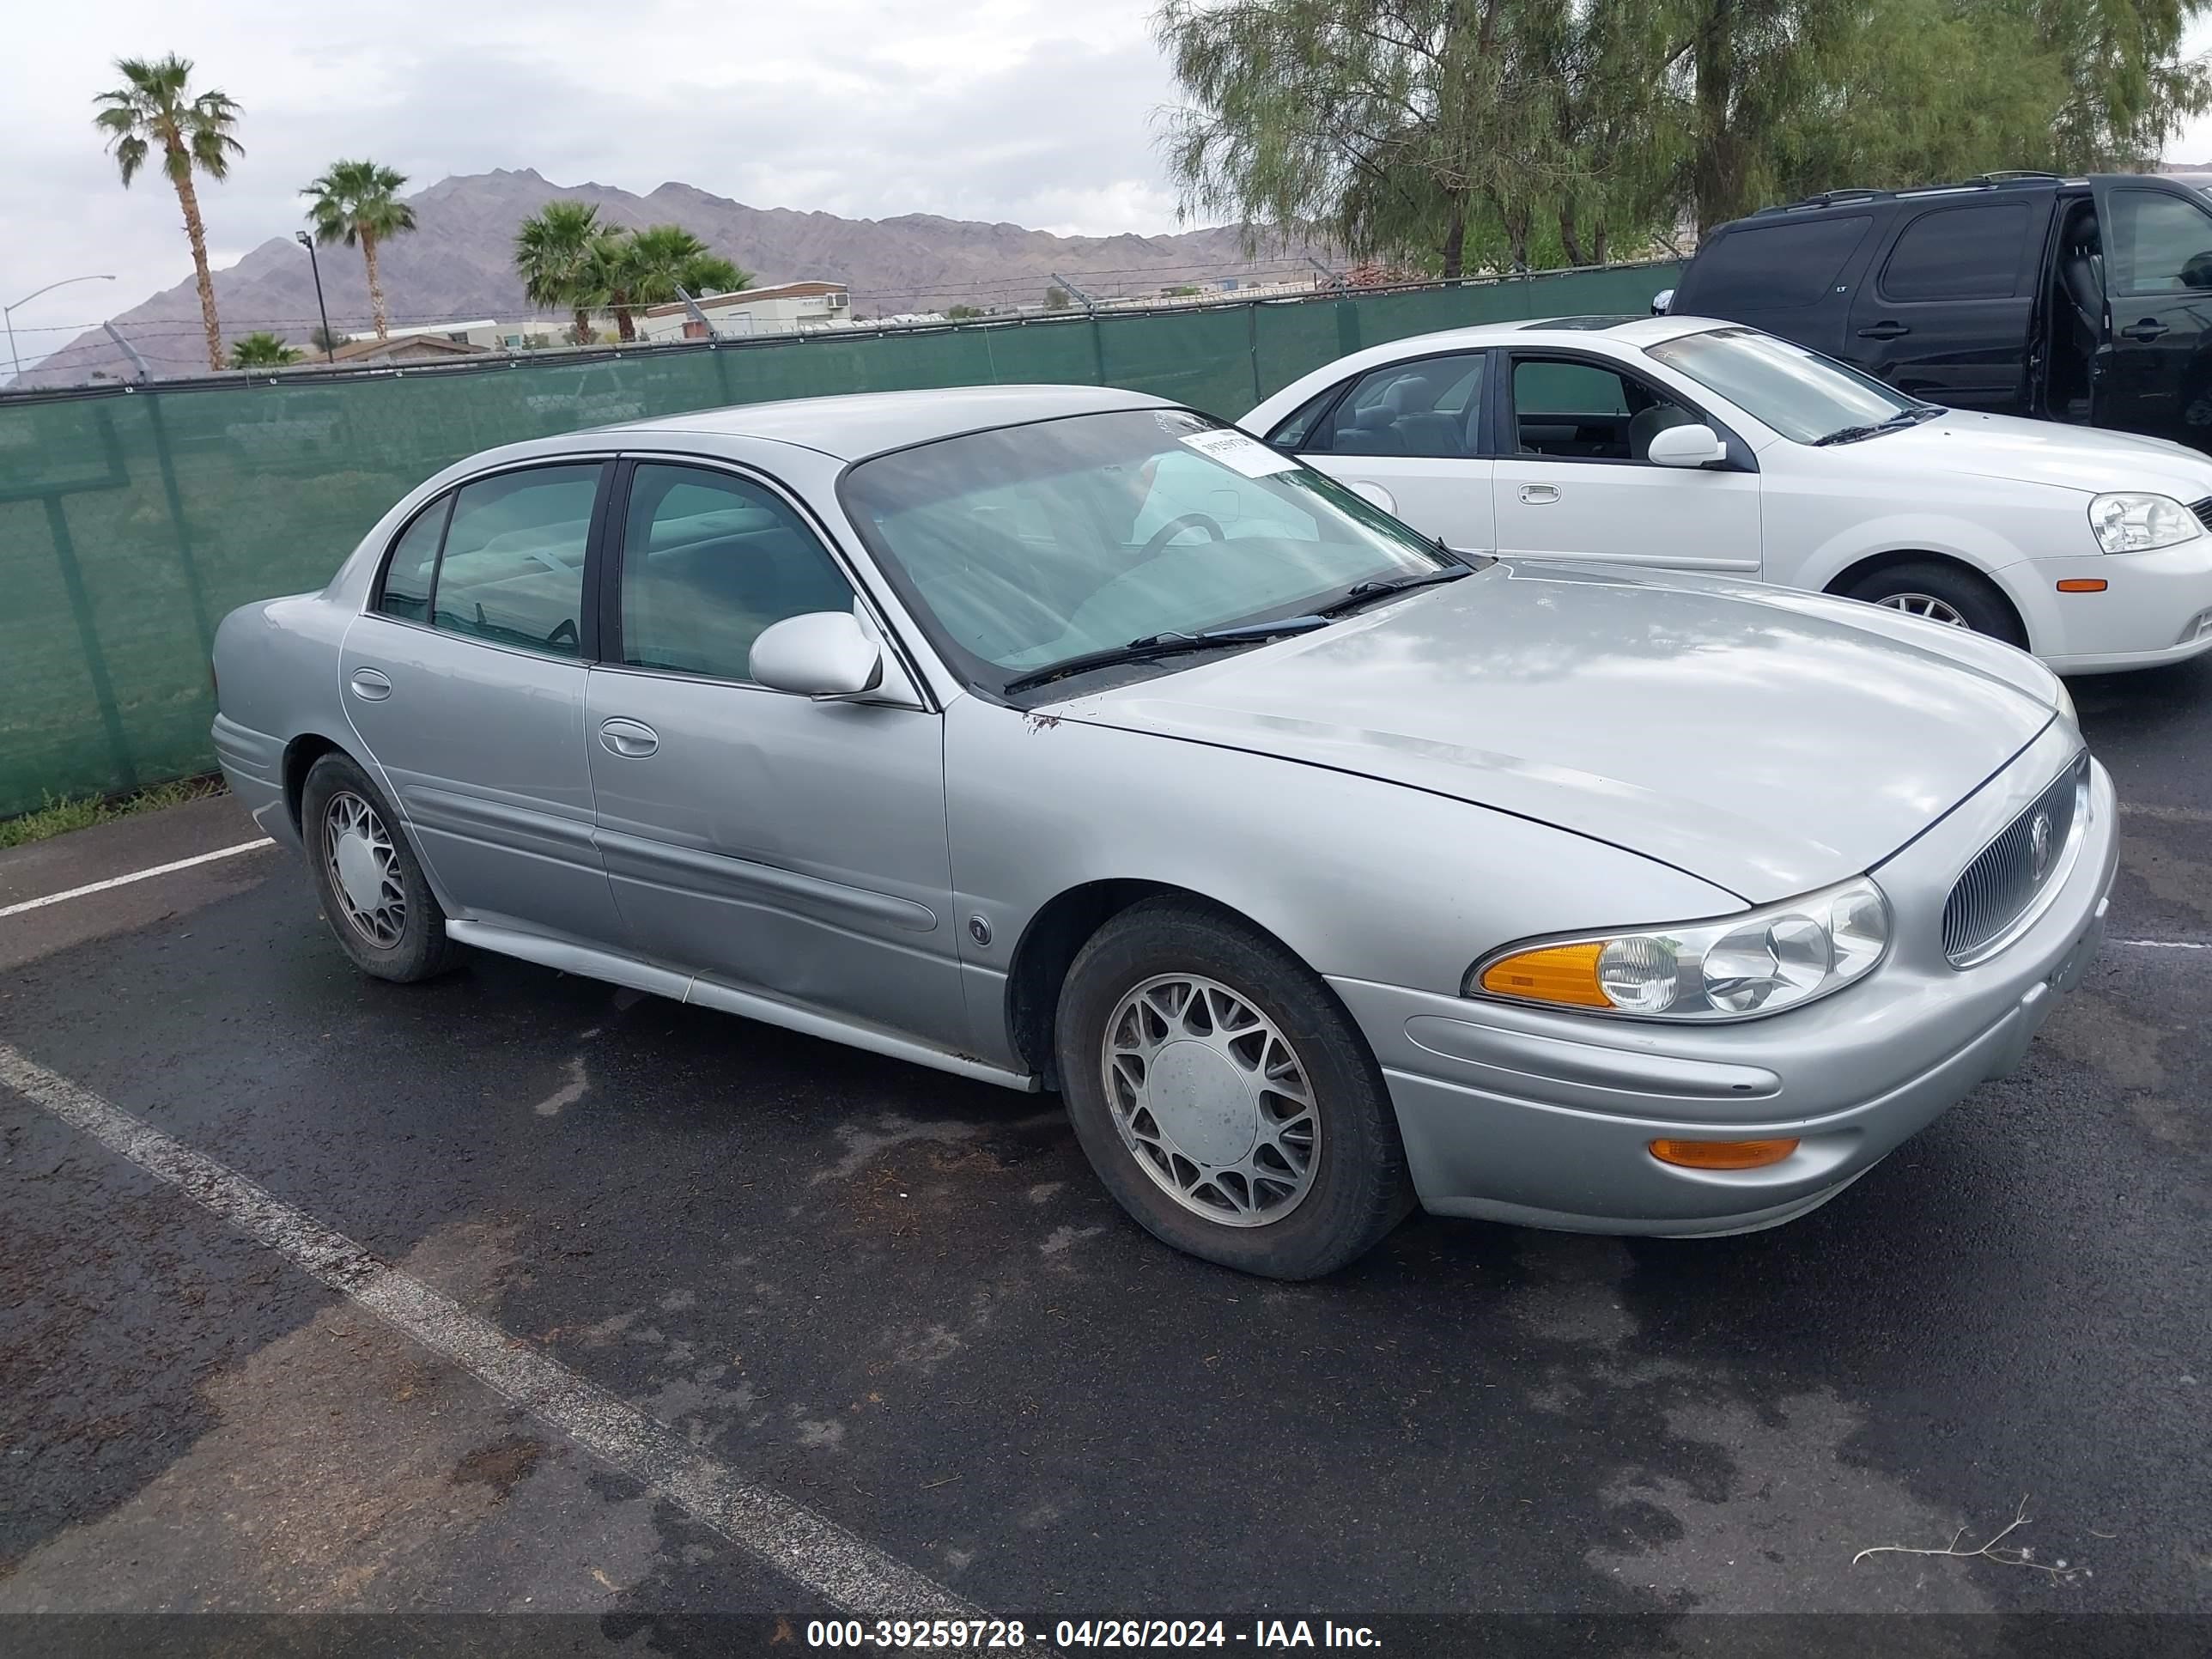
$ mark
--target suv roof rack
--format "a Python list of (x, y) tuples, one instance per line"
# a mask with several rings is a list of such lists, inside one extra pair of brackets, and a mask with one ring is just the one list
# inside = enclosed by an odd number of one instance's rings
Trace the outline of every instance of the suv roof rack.
[(2064, 182), (2063, 174), (2024, 169), (1991, 171), (1954, 184), (1926, 185), (1894, 189), (1850, 187), (1831, 190), (1793, 202), (1758, 210), (1752, 216), (1813, 210), (1850, 202), (1866, 202), (1919, 197), (1954, 191), (2027, 187)]

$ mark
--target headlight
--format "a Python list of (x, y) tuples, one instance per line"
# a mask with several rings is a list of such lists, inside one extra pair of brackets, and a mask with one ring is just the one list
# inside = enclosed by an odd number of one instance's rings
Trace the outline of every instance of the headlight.
[(1872, 879), (1862, 878), (1791, 901), (1714, 921), (1587, 936), (1510, 947), (1476, 963), (1465, 977), (1462, 993), (1613, 1015), (1692, 1021), (1733, 1020), (1777, 1012), (1838, 990), (1869, 973), (1885, 955), (1891, 924), (1887, 900)]
[(2089, 520), (2100, 545), (2106, 554), (2148, 550), (2174, 545), (2203, 535), (2204, 528), (2188, 507), (2167, 496), (2154, 494), (2117, 493), (2097, 495), (2088, 506)]

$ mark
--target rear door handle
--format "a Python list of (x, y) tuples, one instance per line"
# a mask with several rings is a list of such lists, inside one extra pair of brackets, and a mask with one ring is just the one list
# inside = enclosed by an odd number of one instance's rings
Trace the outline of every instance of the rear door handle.
[(2134, 341), (2147, 343), (2155, 339), (2170, 331), (2168, 326), (2153, 318), (2144, 318), (2133, 325), (2118, 331), (2123, 337)]
[(381, 701), (391, 696), (392, 684), (388, 678), (381, 672), (371, 667), (356, 669), (349, 679), (350, 689), (356, 696), (368, 701)]
[(1911, 333), (1909, 326), (1891, 319), (1885, 319), (1856, 331), (1858, 337), (1879, 340), (1891, 340)]
[(618, 716), (605, 720), (600, 729), (600, 742), (611, 753), (623, 757), (645, 757), (655, 752), (659, 741), (657, 733), (644, 723)]
[(1559, 497), (1559, 491), (1557, 486), (1547, 483), (1524, 483), (1519, 486), (1518, 495), (1521, 501), (1530, 504), (1547, 504), (1557, 501)]

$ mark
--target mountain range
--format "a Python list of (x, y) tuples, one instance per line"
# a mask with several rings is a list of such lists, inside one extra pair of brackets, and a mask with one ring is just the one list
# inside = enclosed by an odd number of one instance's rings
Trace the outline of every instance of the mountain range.
[[(860, 221), (825, 213), (754, 208), (683, 183), (667, 182), (644, 196), (595, 183), (557, 186), (531, 169), (451, 176), (409, 198), (418, 228), (382, 246), (380, 264), (392, 325), (489, 319), (513, 321), (532, 313), (512, 264), (514, 232), (522, 221), (556, 198), (595, 204), (604, 222), (622, 228), (672, 222), (684, 226), (764, 284), (811, 277), (845, 283), (855, 316), (1040, 302), (1054, 277), (1093, 278), (1101, 295), (1139, 293), (1255, 268), (1241, 229), (1231, 226), (1158, 236), (1065, 237), (1018, 227), (918, 215)], [(264, 328), (305, 347), (319, 315), (309, 258), (289, 237), (268, 240), (213, 276), (225, 342)], [(206, 373), (197, 292), (190, 278), (111, 319), (161, 376)], [(22, 376), (22, 386), (82, 385), (96, 373), (131, 379), (128, 358), (102, 331), (82, 334)], [(337, 332), (366, 331), (369, 315), (363, 264), (356, 251), (333, 246), (318, 250), (325, 301)], [(1308, 247), (1295, 246), (1257, 256), (1271, 272), (1301, 265)]]

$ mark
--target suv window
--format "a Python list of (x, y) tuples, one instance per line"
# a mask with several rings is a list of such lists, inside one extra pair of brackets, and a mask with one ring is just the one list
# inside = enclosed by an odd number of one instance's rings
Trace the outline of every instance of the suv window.
[(2030, 226), (2031, 207), (2025, 200), (1936, 209), (1921, 214), (1908, 224), (1888, 256), (1879, 282), (1884, 297), (1897, 301), (1942, 301), (2012, 297), (2018, 290), (2021, 255)]
[(534, 468), (465, 484), (456, 494), (434, 582), (431, 621), (441, 629), (557, 655), (579, 655), (585, 555), (592, 508), (603, 467), (595, 463)]
[(750, 649), (758, 635), (775, 622), (816, 611), (852, 610), (853, 592), (827, 550), (792, 507), (772, 492), (736, 476), (681, 465), (644, 463), (633, 471), (623, 536), (620, 590), (623, 660), (630, 665), (749, 682)]
[(1310, 453), (1395, 455), (1436, 459), (1465, 459), (1474, 454), (1485, 355), (1474, 353), (1414, 360), (1380, 368), (1360, 378), (1303, 447)]
[(1644, 382), (1608, 368), (1578, 361), (1529, 356), (1516, 358), (1511, 378), (1514, 421), (1521, 455), (1625, 462), (1645, 460), (1651, 434), (1664, 426), (1687, 423), (1701, 418)]
[(1766, 310), (1810, 306), (1828, 293), (1844, 265), (1859, 247), (1873, 222), (1870, 215), (1850, 216), (1741, 226), (1716, 239), (1694, 259), (1687, 284), (1692, 291), (1680, 308), (1728, 315), (1742, 309)]
[(2112, 274), (2114, 292), (2139, 295), (2212, 290), (2212, 217), (2187, 200), (2165, 192), (2120, 188), (2111, 192), (2108, 216), (2114, 222), (2106, 233), (2106, 265)]
[(437, 559), (452, 503), (451, 495), (440, 497), (417, 514), (396, 541), (384, 574), (376, 608), (383, 613), (406, 620), (420, 622), (426, 619)]

